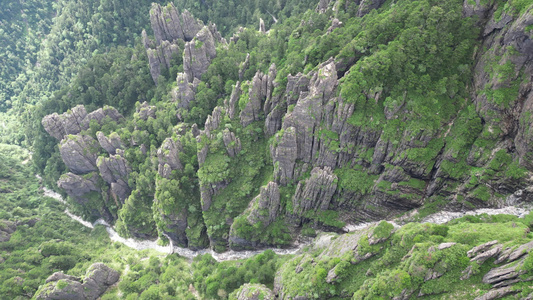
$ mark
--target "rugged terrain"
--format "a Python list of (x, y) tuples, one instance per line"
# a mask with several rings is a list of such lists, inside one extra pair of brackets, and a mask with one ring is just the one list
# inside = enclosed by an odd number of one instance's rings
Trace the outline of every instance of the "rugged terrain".
[[(217, 251), (288, 245), (304, 227), (340, 232), (344, 224), (384, 219), (415, 208), (459, 210), (481, 207), (500, 207), (530, 200), (529, 112), (532, 44), (528, 27), (533, 24), (533, 18), (527, 7), (497, 2), (482, 3), (447, 1), (443, 3), (417, 2), (382, 6), (383, 2), (356, 3), (356, 11), (347, 3), (324, 1), (305, 17), (290, 36), (288, 55), (293, 44), (298, 42), (315, 18), (327, 20), (313, 32), (319, 42), (331, 38), (345, 39), (347, 43), (336, 51), (321, 54), (326, 60), (307, 63), (301, 73), (291, 74), (295, 63), (262, 61), (253, 72), (250, 54), (243, 53), (242, 61), (233, 60), (233, 74), (221, 74), (225, 59), (216, 56), (239, 50), (241, 35), (252, 35), (264, 43), (275, 40), (276, 26), (269, 32), (248, 30), (234, 35), (229, 41), (222, 37), (214, 24), (205, 25), (186, 10), (180, 12), (174, 5), (152, 5), (150, 17), (154, 39), (144, 30), (142, 36), (151, 76), (155, 84), (160, 85), (162, 70), (172, 68), (173, 57), (182, 55), (180, 69), (168, 92), (166, 107), (141, 102), (132, 117), (125, 118), (111, 106), (88, 113), (81, 104), (64, 113), (47, 115), (41, 120), (45, 130), (58, 141), (60, 156), (68, 171), (56, 182), (88, 216), (116, 222), (120, 233), (126, 236), (171, 238), (175, 244), (196, 249), (211, 247)], [(191, 122), (201, 98), (219, 98), (218, 104), (201, 124)], [(320, 46), (310, 43), (304, 59), (308, 62)], [(139, 223), (142, 213), (152, 221)], [(215, 94), (217, 82), (226, 89)], [(359, 30), (348, 38), (344, 36), (351, 30)], [(169, 119), (169, 107), (176, 113)]]
[[(444, 225), (412, 223), (398, 228), (384, 222), (348, 234), (346, 230), (360, 223), (396, 219), (416, 221), (436, 212), (515, 206), (532, 201), (533, 146), (531, 142), (533, 53), (533, 2), (525, 0), (445, 0), (392, 1), (374, 0), (268, 1), (176, 1), (167, 3), (137, 3), (138, 10), (118, 0), (77, 5), (63, 1), (40, 12), (46, 26), (41, 50), (35, 56), (29, 50), (35, 42), (27, 42), (5, 55), (20, 57), (10, 64), (15, 72), (0, 78), (0, 86), (10, 87), (3, 96), (13, 100), (0, 106), (13, 119), (18, 113), (23, 126), (2, 140), (28, 145), (33, 151), (31, 160), (43, 183), (68, 198), (69, 210), (90, 222), (100, 219), (112, 225), (121, 237), (148, 240), (190, 249), (215, 252), (291, 248), (303, 239), (316, 238), (313, 245), (296, 256), (281, 258), (269, 252), (244, 264), (257, 271), (258, 279), (240, 273), (241, 263), (223, 262), (213, 267), (209, 254), (195, 259), (190, 267), (194, 269), (175, 289), (164, 269), (185, 268), (188, 263), (169, 256), (157, 262), (120, 263), (119, 289), (107, 294), (111, 297), (141, 296), (255, 299), (276, 297), (284, 299), (341, 298), (369, 299), (374, 296), (397, 299), (446, 297), (491, 299), (507, 296), (530, 298), (530, 217), (466, 217)], [(61, 274), (39, 293), (57, 295), (67, 280), (70, 294), (91, 299), (100, 295), (82, 295), (83, 285), (92, 279), (86, 263), (76, 268), (76, 278)], [(0, 240), (5, 241), (25, 225), (6, 213), (1, 224)], [(98, 294), (117, 281), (99, 280)], [(5, 133), (15, 128), (0, 115)], [(23, 13), (12, 20), (28, 25)], [(24, 33), (13, 26), (13, 37)], [(132, 273), (121, 268), (137, 265)], [(269, 267), (256, 267), (258, 260)]]

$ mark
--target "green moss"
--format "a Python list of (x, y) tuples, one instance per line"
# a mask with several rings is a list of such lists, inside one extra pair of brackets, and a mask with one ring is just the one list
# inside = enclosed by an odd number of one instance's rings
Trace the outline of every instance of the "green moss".
[(356, 192), (362, 195), (369, 193), (372, 189), (379, 175), (368, 174), (361, 166), (357, 165), (353, 168), (345, 167), (340, 169), (336, 169), (335, 172), (339, 180), (339, 185), (342, 190), (349, 192)]

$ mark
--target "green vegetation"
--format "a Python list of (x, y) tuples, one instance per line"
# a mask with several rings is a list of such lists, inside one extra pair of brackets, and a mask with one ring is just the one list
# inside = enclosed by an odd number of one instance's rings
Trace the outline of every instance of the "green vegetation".
[[(206, 24), (215, 24), (227, 43), (216, 41), (216, 55), (199, 81), (191, 82), (194, 92), (187, 107), (176, 102), (178, 73), (185, 70), (183, 55), (173, 55), (161, 68), (157, 86), (153, 82), (149, 66), (159, 63), (149, 59), (140, 36), (144, 28), (150, 37), (150, 1), (97, 0), (81, 1), (59, 0), (47, 4), (29, 0), (6, 3), (0, 13), (0, 58), (0, 143), (0, 161), (0, 295), (10, 299), (29, 299), (55, 270), (80, 277), (91, 263), (102, 261), (121, 272), (121, 281), (101, 299), (229, 299), (246, 283), (262, 284), (278, 290), (284, 297), (318, 299), (367, 299), (422, 296), (428, 298), (475, 298), (492, 288), (480, 282), (496, 259), (472, 263), (466, 253), (473, 247), (496, 238), (505, 250), (531, 241), (531, 217), (491, 216), (467, 217), (442, 225), (410, 223), (399, 229), (384, 221), (362, 231), (330, 237), (319, 230), (342, 232), (346, 225), (383, 218), (419, 207), (418, 219), (450, 205), (469, 208), (503, 205), (505, 197), (520, 190), (528, 196), (531, 170), (529, 76), (521, 65), (526, 57), (519, 31), (531, 32), (523, 16), (531, 10), (532, 0), (486, 0), (488, 21), (466, 16), (463, 0), (391, 1), (365, 12), (365, 1), (332, 1), (324, 11), (316, 10), (318, 0), (212, 1), (173, 0), (180, 12), (186, 9)], [(246, 260), (217, 262), (208, 254), (191, 260), (149, 251), (135, 251), (110, 242), (102, 225), (91, 231), (65, 216), (63, 205), (40, 194), (41, 184), (69, 196), (69, 210), (87, 220), (107, 219), (122, 237), (158, 240), (162, 244), (223, 252), (233, 248), (289, 247), (299, 236), (318, 237), (316, 244), (293, 256), (277, 256), (270, 250)], [(46, 115), (69, 113), (79, 104), (89, 112), (116, 108), (125, 118), (91, 120), (79, 135), (69, 134), (67, 139), (79, 141), (81, 134), (96, 140), (80, 152), (95, 169), (110, 165), (110, 171), (81, 172), (71, 184), (74, 190), (59, 190), (57, 181), (71, 178), (57, 139), (47, 134), (41, 121)], [(271, 181), (280, 192), (280, 201), (260, 208), (254, 200)], [(532, 275), (533, 255), (524, 260), (522, 280)], [(514, 285), (522, 297), (532, 291), (524, 281)], [(295, 127), (296, 139), (280, 144), (289, 127)], [(240, 113), (253, 107), (251, 123), (240, 120)], [(512, 45), (502, 45), (509, 27), (513, 26)], [(233, 108), (229, 102), (236, 86), (242, 90)], [(200, 51), (211, 43), (195, 39), (195, 50)], [(336, 69), (328, 79), (324, 62)], [(310, 175), (316, 167), (329, 176)], [(256, 30), (262, 18), (268, 32)], [(185, 40), (172, 45), (183, 52)], [(57, 289), (67, 288), (67, 281), (58, 281)], [(116, 150), (109, 151), (102, 132)], [(490, 33), (478, 24), (493, 24)], [(259, 89), (254, 74), (263, 74)], [(74, 194), (86, 187), (91, 191), (79, 196)], [(277, 74), (268, 76), (272, 64)], [(491, 49), (486, 46), (501, 41)]]

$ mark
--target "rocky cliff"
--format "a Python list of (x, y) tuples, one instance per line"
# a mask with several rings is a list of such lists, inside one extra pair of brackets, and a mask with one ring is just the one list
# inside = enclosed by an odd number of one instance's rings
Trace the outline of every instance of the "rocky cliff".
[[(123, 118), (108, 108), (88, 114), (82, 106), (62, 115), (53, 114), (43, 118), (44, 129), (61, 141), (59, 154), (71, 172), (61, 178), (59, 185), (81, 205), (97, 202), (98, 195), (103, 195), (102, 205), (108, 212), (91, 208), (91, 215), (121, 216), (121, 222), (145, 224), (146, 236), (169, 238), (177, 244), (197, 248), (209, 246), (217, 251), (288, 245), (303, 232), (315, 229), (342, 232), (344, 225), (388, 218), (416, 208), (428, 211), (441, 209), (458, 210), (479, 207), (498, 207), (531, 200), (530, 126), (532, 45), (529, 30), (533, 23), (532, 10), (514, 8), (498, 2), (449, 1), (437, 4), (401, 3), (401, 8), (383, 7), (383, 1), (356, 1), (352, 3), (320, 1), (315, 12), (305, 16), (290, 35), (287, 48), (295, 50), (282, 59), (257, 63), (257, 50), (275, 44), (275, 33), (256, 33), (243, 29), (227, 44), (213, 24), (205, 26), (185, 11), (181, 15), (173, 5), (164, 7), (154, 4), (150, 15), (155, 42), (143, 33), (153, 79), (157, 81), (161, 64), (170, 67), (173, 48), (182, 53), (183, 69), (167, 96), (168, 103), (144, 103), (139, 105), (127, 132), (90, 132), (90, 122), (123, 122)], [(322, 40), (334, 43), (334, 38), (347, 40), (331, 55), (317, 58), (316, 52)], [(228, 53), (250, 45), (260, 47), (233, 57)], [(205, 124), (190, 124), (185, 121), (206, 111), (211, 113), (199, 119)], [(152, 223), (140, 222), (135, 209), (142, 212)], [(317, 39), (308, 46), (299, 36)], [(345, 32), (354, 29), (365, 33), (350, 35)], [(232, 79), (220, 84), (222, 76)]]

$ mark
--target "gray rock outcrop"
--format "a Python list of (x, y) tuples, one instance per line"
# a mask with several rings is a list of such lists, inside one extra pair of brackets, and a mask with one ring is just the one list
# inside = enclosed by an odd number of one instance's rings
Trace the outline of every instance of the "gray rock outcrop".
[(150, 20), (152, 29), (158, 45), (165, 41), (173, 41), (177, 39), (188, 41), (192, 40), (196, 34), (203, 26), (201, 21), (194, 19), (191, 13), (185, 10), (180, 14), (172, 2), (164, 7), (154, 2), (150, 11)]
[(111, 133), (108, 138), (101, 132), (97, 132), (97, 138), (100, 145), (105, 151), (112, 155), (116, 154), (117, 149), (124, 149), (124, 146), (120, 137), (116, 132)]
[(170, 178), (170, 172), (174, 170), (179, 170), (184, 169), (179, 158), (179, 154), (182, 150), (181, 143), (177, 140), (173, 138), (167, 138), (162, 144), (160, 148), (157, 152), (157, 155), (159, 163), (158, 167), (158, 171), (161, 176), (166, 178)]
[(90, 194), (94, 192), (99, 193), (100, 189), (98, 185), (98, 181), (99, 177), (96, 172), (92, 172), (86, 175), (82, 176), (74, 174), (69, 172), (61, 176), (57, 183), (58, 187), (64, 189), (68, 195), (81, 205), (86, 204), (89, 200)]
[(193, 82), (189, 82), (188, 76), (184, 73), (178, 73), (176, 78), (177, 86), (172, 92), (172, 97), (173, 101), (177, 102), (178, 108), (185, 108), (185, 109), (189, 108), (189, 103), (195, 99), (195, 95), (197, 87), (200, 81), (195, 77)]
[[(150, 69), (150, 73), (155, 84), (158, 85), (158, 79), (160, 75), (163, 68), (169, 69), (171, 66), (171, 62), (173, 57), (181, 55), (183, 50), (178, 43), (174, 43), (164, 40), (160, 45), (153, 49), (148, 47), (146, 50)], [(143, 30), (143, 36), (145, 36), (145, 32)]]
[(278, 142), (271, 145), (271, 154), (274, 164), (274, 177), (276, 181), (283, 185), (285, 185), (292, 181), (297, 157), (297, 144), (296, 129), (293, 127), (289, 127), (275, 135), (275, 141)]
[(247, 283), (249, 284), (245, 284), (233, 293), (231, 294), (229, 299), (236, 300), (275, 300), (275, 295), (269, 288), (262, 284), (251, 284)]
[(160, 76), (162, 67), (171, 68), (171, 57), (181, 55), (183, 50), (183, 43), (191, 41), (204, 26), (202, 22), (195, 19), (186, 9), (180, 14), (172, 2), (163, 8), (160, 4), (153, 3), (150, 12), (150, 19), (151, 25), (155, 38), (155, 42), (150, 40), (144, 30), (142, 33), (143, 42), (148, 56), (151, 76), (157, 85), (159, 74)]
[(227, 152), (230, 157), (234, 157), (240, 153), (241, 149), (241, 142), (239, 138), (232, 132), (228, 129), (226, 128), (223, 132), (223, 141), (226, 148)]
[(131, 169), (126, 159), (125, 159), (119, 155), (112, 155), (109, 157), (98, 157), (97, 164), (100, 175), (111, 187), (110, 191), (115, 201), (119, 200), (122, 204), (127, 199), (131, 192), (131, 190), (128, 184), (128, 176), (131, 171)]
[(293, 204), (293, 214), (301, 217), (308, 211), (324, 211), (328, 209), (334, 193), (335, 193), (337, 186), (337, 176), (332, 172), (331, 168), (327, 167), (323, 168), (315, 167), (311, 172), (311, 176), (304, 182), (299, 182), (292, 200)]
[(41, 288), (36, 292), (35, 299), (45, 300), (74, 299), (94, 300), (101, 296), (109, 287), (117, 282), (120, 276), (118, 272), (108, 267), (102, 263), (96, 263), (89, 267), (83, 281), (73, 276), (66, 275), (62, 273), (55, 273), (46, 280), (47, 284)]
[(71, 111), (59, 115), (55, 113), (45, 116), (42, 120), (42, 124), (45, 130), (52, 136), (61, 141), (65, 135), (73, 134), (77, 134), (86, 128), (82, 127), (83, 120), (87, 117), (87, 111), (83, 105), (79, 105), (71, 109)]
[(11, 236), (15, 231), (17, 227), (17, 225), (13, 222), (5, 220), (0, 220), (0, 243), (3, 242), (7, 242), (10, 240)]
[(157, 109), (156, 106), (149, 105), (146, 101), (144, 101), (137, 107), (136, 112), (139, 118), (146, 121), (149, 118), (156, 118), (156, 113)]
[(201, 79), (201, 76), (207, 71), (212, 59), (216, 58), (215, 38), (208, 27), (204, 27), (198, 32), (193, 40), (186, 43), (183, 58), (183, 64), (184, 72), (187, 76), (189, 82), (193, 82), (194, 78)]
[(264, 109), (263, 105), (269, 102), (273, 92), (274, 80), (276, 76), (276, 70), (275, 65), (271, 65), (268, 76), (259, 71), (256, 73), (250, 84), (248, 95), (248, 101), (240, 114), (240, 118), (242, 126), (245, 127), (255, 121), (261, 120), (264, 116), (264, 114), (270, 111), (269, 104)]
[(59, 148), (62, 159), (66, 166), (74, 173), (80, 175), (89, 173), (98, 169), (96, 165), (96, 160), (98, 156), (99, 146), (98, 142), (88, 135), (70, 135), (61, 141)]
[(123, 120), (123, 116), (114, 108), (106, 106), (88, 114), (84, 106), (83, 105), (79, 105), (60, 115), (56, 113), (51, 114), (44, 117), (41, 122), (45, 130), (52, 136), (61, 141), (66, 135), (75, 135), (81, 132), (81, 131), (89, 129), (90, 122), (94, 120), (100, 124), (108, 117), (111, 121), (120, 122)]

